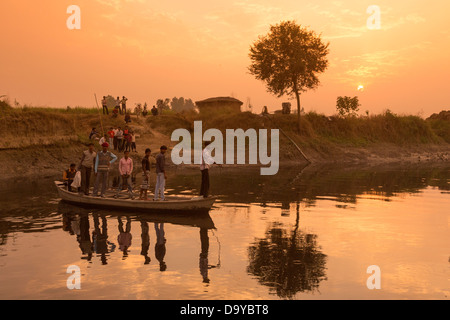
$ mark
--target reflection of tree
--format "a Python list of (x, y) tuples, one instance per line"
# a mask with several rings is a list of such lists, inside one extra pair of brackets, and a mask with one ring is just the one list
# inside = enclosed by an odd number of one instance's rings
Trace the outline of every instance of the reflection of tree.
[(321, 252), (317, 244), (317, 236), (313, 234), (306, 234), (298, 230), (299, 214), (297, 210), (297, 221), (295, 229), (290, 234), (278, 223), (272, 223), (266, 232), (265, 238), (259, 240), (249, 247), (249, 261), (248, 272), (258, 277), (259, 281), (263, 284), (269, 286), (280, 298), (293, 298), (297, 292), (302, 292), (309, 291), (313, 292), (317, 290), (321, 281), (326, 279), (326, 255)]

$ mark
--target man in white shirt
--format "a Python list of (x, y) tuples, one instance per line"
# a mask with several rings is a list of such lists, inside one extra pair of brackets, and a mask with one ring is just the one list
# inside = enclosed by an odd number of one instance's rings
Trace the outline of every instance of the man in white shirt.
[(117, 97), (116, 102), (116, 107), (114, 108), (119, 109), (117, 110), (121, 113), (119, 114), (122, 114), (121, 105), (121, 101), (120, 97)]
[(215, 163), (209, 151), (206, 147), (211, 143), (207, 141), (204, 143), (205, 147), (202, 152), (202, 164), (201, 162), (200, 168), (202, 175), (202, 180), (200, 192), (200, 195), (206, 198), (209, 196), (210, 181), (209, 180), (209, 171), (210, 165), (211, 165)]
[(108, 142), (108, 137), (106, 133), (99, 141), (99, 145), (101, 146), (106, 142)]
[(122, 127), (119, 127), (117, 133), (116, 131), (115, 137), (117, 137), (117, 147), (119, 152), (122, 152), (124, 148), (123, 141), (124, 143), (124, 133), (121, 128)]

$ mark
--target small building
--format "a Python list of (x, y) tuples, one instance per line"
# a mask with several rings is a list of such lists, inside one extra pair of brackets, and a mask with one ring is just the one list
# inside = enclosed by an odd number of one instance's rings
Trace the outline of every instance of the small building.
[(211, 98), (204, 100), (196, 101), (196, 105), (200, 112), (212, 112), (220, 109), (220, 110), (239, 113), (243, 104), (243, 102), (237, 99), (230, 97), (214, 97), (216, 98)]

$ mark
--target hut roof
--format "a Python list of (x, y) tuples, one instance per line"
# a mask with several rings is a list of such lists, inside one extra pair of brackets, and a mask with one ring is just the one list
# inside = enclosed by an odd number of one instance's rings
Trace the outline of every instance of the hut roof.
[(238, 103), (242, 106), (243, 102), (239, 100), (232, 97), (212, 97), (214, 98), (209, 98), (204, 100), (198, 101), (196, 101), (196, 104), (198, 104), (213, 103), (218, 102), (233, 102)]

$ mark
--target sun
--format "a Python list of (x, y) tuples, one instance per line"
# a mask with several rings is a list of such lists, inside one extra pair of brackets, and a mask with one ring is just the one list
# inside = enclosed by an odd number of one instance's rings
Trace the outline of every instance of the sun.
[(364, 92), (364, 86), (363, 85), (359, 85), (357, 89), (357, 90), (362, 92), (363, 90)]

